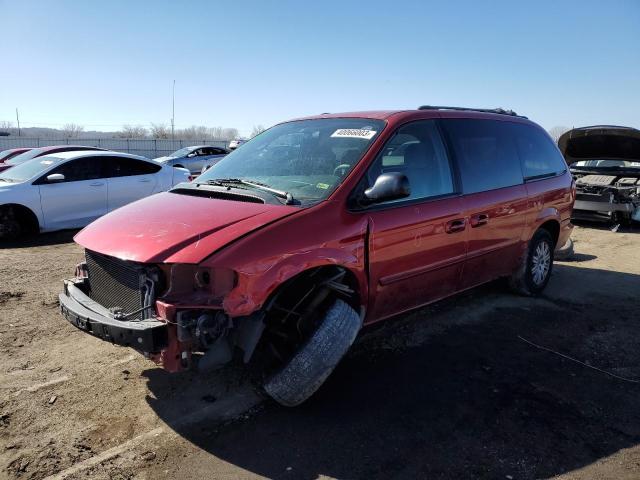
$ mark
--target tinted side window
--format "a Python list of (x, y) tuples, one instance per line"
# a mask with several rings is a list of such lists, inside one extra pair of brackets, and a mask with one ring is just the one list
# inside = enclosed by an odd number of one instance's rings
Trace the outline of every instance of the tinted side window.
[(525, 179), (532, 179), (553, 176), (563, 173), (566, 169), (566, 163), (560, 152), (553, 143), (553, 141), (537, 128), (528, 125), (518, 124), (511, 125), (515, 135), (518, 153), (521, 160), (523, 172)]
[(97, 179), (105, 177), (102, 158), (100, 157), (86, 157), (66, 162), (48, 173), (47, 176), (53, 174), (63, 174), (65, 178), (64, 182), (71, 182)]
[(406, 175), (409, 180), (411, 196), (384, 203), (394, 203), (413, 199), (426, 198), (449, 194), (454, 192), (454, 184), (448, 157), (438, 130), (434, 121), (418, 121), (400, 127), (396, 133), (387, 143), (379, 154), (367, 173), (368, 186), (373, 185), (376, 179), (380, 174), (388, 172), (400, 172)]
[(442, 125), (447, 133), (460, 168), (464, 193), (473, 193), (507, 187), (523, 183), (522, 171), (510, 122), (487, 120), (455, 119), (447, 119), (442, 121)]
[(161, 165), (154, 165), (149, 162), (123, 157), (105, 157), (109, 165), (109, 176), (114, 177), (132, 176), (139, 175), (151, 174), (155, 173), (161, 169)]

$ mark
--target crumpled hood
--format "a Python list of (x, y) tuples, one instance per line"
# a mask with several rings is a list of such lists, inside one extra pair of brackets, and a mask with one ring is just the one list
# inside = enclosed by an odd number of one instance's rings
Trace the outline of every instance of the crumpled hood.
[(84, 248), (122, 259), (146, 263), (198, 263), (216, 251), (240, 237), (269, 223), (298, 211), (298, 207), (243, 202), (191, 196), (165, 192), (135, 202), (114, 211), (96, 220), (77, 234), (74, 240)]
[(640, 130), (628, 127), (612, 126), (592, 126), (578, 128), (568, 131), (559, 138), (558, 143), (559, 148), (569, 165), (578, 161), (603, 159), (635, 161), (640, 161)]

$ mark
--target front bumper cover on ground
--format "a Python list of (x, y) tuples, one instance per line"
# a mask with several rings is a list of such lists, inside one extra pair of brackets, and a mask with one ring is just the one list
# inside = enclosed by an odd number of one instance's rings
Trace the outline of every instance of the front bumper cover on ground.
[(145, 353), (157, 353), (168, 345), (167, 325), (165, 322), (155, 319), (137, 320), (131, 321), (115, 319), (108, 310), (94, 301), (79, 288), (74, 280), (64, 280), (64, 292), (59, 295), (60, 308), (63, 316), (76, 327), (102, 339), (119, 345), (128, 346)]

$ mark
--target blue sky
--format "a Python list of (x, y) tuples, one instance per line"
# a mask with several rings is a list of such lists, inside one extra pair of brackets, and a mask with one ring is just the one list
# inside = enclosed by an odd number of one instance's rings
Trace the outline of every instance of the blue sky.
[(640, 127), (640, 1), (538, 1), (534, 2), (468, 1), (240, 1), (58, 1), (0, 0), (1, 49), (0, 120), (14, 120), (17, 106), (24, 126), (57, 126), (71, 122), (84, 125), (86, 130), (118, 130), (122, 124), (170, 123), (171, 111), (171, 84), (176, 79), (176, 126), (199, 125), (237, 127), (246, 135), (255, 124), (269, 125), (293, 117), (324, 112), (416, 107), (422, 104), (437, 104), (511, 108), (548, 128), (558, 125), (618, 124)]

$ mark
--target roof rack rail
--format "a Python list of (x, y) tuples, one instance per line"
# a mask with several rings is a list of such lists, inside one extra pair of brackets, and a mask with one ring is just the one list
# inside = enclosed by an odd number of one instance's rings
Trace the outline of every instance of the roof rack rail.
[(507, 110), (502, 108), (488, 109), (465, 107), (443, 106), (439, 106), (423, 105), (418, 108), (418, 110), (443, 110), (466, 111), (473, 111), (477, 112), (499, 114), (512, 116), (516, 116), (522, 118), (528, 118), (517, 114), (517, 113), (512, 110)]

